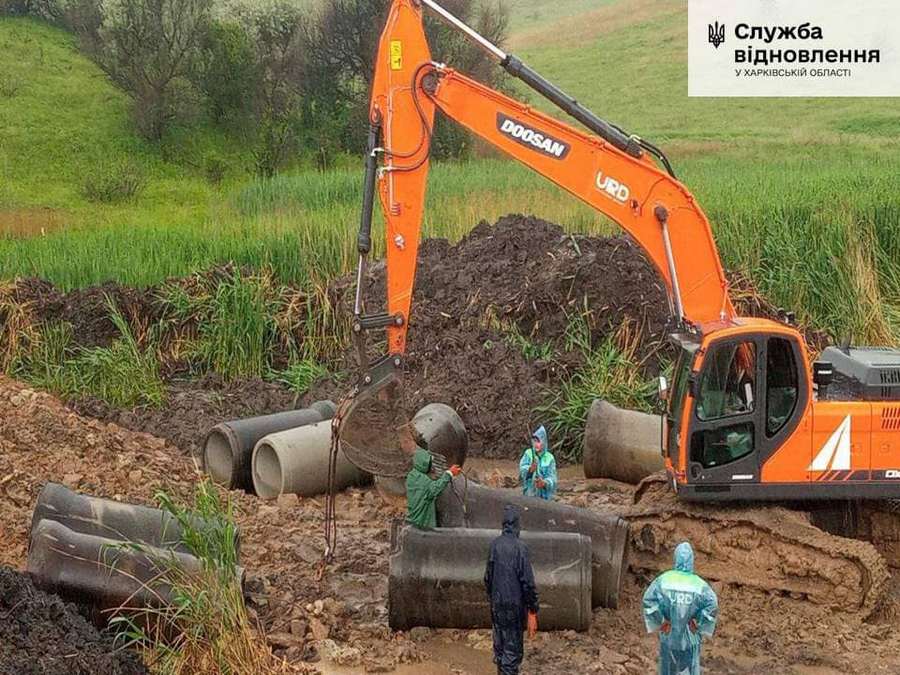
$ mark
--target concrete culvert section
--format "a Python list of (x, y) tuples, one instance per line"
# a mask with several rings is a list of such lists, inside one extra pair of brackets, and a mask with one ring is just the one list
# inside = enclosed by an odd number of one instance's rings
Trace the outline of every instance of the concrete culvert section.
[[(199, 573), (203, 566), (196, 557), (181, 551), (151, 547), (134, 547), (119, 539), (95, 536), (74, 531), (56, 521), (42, 520), (32, 530), (26, 569), (37, 587), (55, 593), (68, 600), (98, 610), (94, 615), (97, 623), (105, 623), (111, 616), (109, 612), (124, 606), (131, 608), (159, 607), (171, 603), (170, 588), (159, 581), (161, 570), (172, 565), (186, 573)], [(236, 578), (243, 586), (244, 572), (241, 567), (235, 567)]]
[(431, 403), (420, 409), (413, 418), (413, 424), (418, 444), (427, 450), (437, 459), (437, 463), (445, 466), (435, 467), (442, 469), (454, 465), (463, 466), (467, 457), (468, 443), (468, 436), (464, 423), (458, 414), (451, 406), (441, 403)]
[(308, 408), (239, 420), (233, 420), (216, 425), (208, 432), (204, 443), (202, 468), (209, 473), (213, 481), (230, 489), (253, 490), (251, 463), (254, 449), (259, 440), (270, 434), (330, 419), (336, 410), (335, 404), (330, 401), (318, 401)]
[[(266, 436), (257, 443), (252, 460), (252, 475), (255, 492), (262, 499), (273, 499), (282, 494), (296, 494), (306, 497), (322, 494), (327, 491), (332, 434), (332, 423), (326, 420)], [(355, 485), (365, 485), (371, 483), (371, 476), (361, 471), (346, 458), (342, 450), (338, 452), (335, 480), (336, 489), (340, 490)]]
[(592, 602), (594, 607), (617, 608), (620, 590), (628, 562), (630, 531), (628, 522), (618, 516), (525, 496), (516, 490), (493, 489), (459, 476), (452, 481), (452, 489), (445, 489), (436, 502), (438, 527), (447, 528), (489, 528), (498, 531), (503, 518), (504, 507), (509, 503), (520, 508), (522, 533), (531, 532), (565, 532), (582, 534), (590, 538), (592, 551)]
[(585, 426), (583, 461), (585, 478), (607, 478), (635, 485), (648, 476), (664, 469), (664, 462), (661, 450), (662, 417), (619, 408), (603, 400), (595, 400), (590, 408)]
[[(75, 492), (60, 484), (48, 481), (43, 487), (37, 498), (32, 516), (31, 531), (34, 532), (42, 521), (54, 521), (77, 533), (188, 553), (188, 549), (183, 542), (183, 528), (176, 518), (164, 510), (140, 505), (125, 503)], [(210, 526), (197, 515), (191, 515), (191, 525), (200, 531)], [(235, 549), (240, 552), (240, 532), (235, 528)]]
[[(395, 630), (408, 630), (416, 626), (465, 629), (491, 628), (491, 612), (484, 584), (485, 567), (492, 540), (501, 533), (496, 529), (439, 529), (424, 531), (403, 523), (394, 522), (392, 533), (388, 594), (388, 614), (390, 627)], [(592, 586), (590, 537), (574, 533), (523, 531), (519, 536), (528, 547), (540, 599), (540, 629), (545, 630), (586, 630), (590, 627)]]

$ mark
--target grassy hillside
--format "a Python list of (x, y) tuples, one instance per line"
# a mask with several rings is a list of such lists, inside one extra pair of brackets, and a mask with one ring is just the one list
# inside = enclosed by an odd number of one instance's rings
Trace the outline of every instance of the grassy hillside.
[(755, 144), (846, 143), (873, 145), (886, 142), (896, 144), (900, 135), (900, 110), (895, 99), (844, 99), (688, 98), (687, 93), (687, 4), (685, 0), (628, 0), (589, 2), (573, 0), (545, 3), (535, 0), (513, 0), (513, 11), (525, 18), (514, 19), (510, 49), (551, 80), (559, 83), (602, 116), (614, 121), (631, 131), (652, 138), (688, 153), (692, 151), (718, 151), (727, 146), (748, 147)]
[[(726, 266), (747, 272), (773, 300), (839, 335), (853, 333), (860, 339), (897, 341), (900, 329), (900, 110), (887, 100), (689, 99), (686, 94), (686, 4), (681, 0), (512, 0), (512, 50), (602, 115), (661, 144), (674, 160), (681, 179), (695, 192), (713, 222)], [(165, 148), (150, 147), (135, 137), (128, 122), (128, 101), (81, 55), (65, 33), (25, 20), (0, 19), (0, 224), (8, 237), (0, 237), (0, 278), (25, 274), (46, 277), (68, 288), (112, 279), (143, 286), (223, 260), (270, 265), (280, 278), (300, 282), (347, 271), (355, 261), (354, 236), (360, 199), (361, 162), (349, 157), (345, 167), (328, 173), (295, 170), (270, 181), (252, 181), (241, 167), (240, 147), (204, 128), (182, 130)], [(522, 167), (498, 159), (436, 165), (430, 185), (424, 234), (459, 238), (478, 221), (517, 211), (543, 216), (576, 231), (612, 232), (612, 224)], [(85, 177), (125, 161), (139, 163), (147, 177), (146, 191), (131, 201), (112, 205), (89, 202), (82, 193)], [(227, 156), (232, 170), (222, 185), (210, 185), (196, 166), (209, 151)], [(19, 222), (44, 236), (14, 237)]]

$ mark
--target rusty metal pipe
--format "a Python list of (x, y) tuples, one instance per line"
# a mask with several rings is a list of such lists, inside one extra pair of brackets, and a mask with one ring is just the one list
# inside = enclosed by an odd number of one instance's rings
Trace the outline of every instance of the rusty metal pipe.
[[(395, 523), (392, 531), (388, 595), (388, 615), (390, 627), (395, 630), (407, 630), (417, 626), (466, 629), (491, 627), (490, 606), (484, 584), (484, 575), (491, 542), (501, 532), (496, 529), (449, 529), (421, 530), (406, 524)], [(591, 541), (589, 537), (572, 533), (530, 531), (521, 533), (521, 538), (528, 547), (540, 599), (540, 624), (542, 630), (588, 630), (591, 620)]]

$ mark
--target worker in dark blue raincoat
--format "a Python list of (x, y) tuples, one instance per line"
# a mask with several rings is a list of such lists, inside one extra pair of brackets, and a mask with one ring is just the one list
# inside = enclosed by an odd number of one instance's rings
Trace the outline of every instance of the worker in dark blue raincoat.
[(520, 517), (518, 508), (508, 504), (504, 509), (502, 534), (492, 542), (486, 568), (484, 581), (491, 607), (494, 658), (498, 675), (517, 675), (524, 656), (523, 634), (527, 627), (530, 638), (537, 632), (538, 596), (527, 546), (519, 539)]
[(682, 542), (676, 548), (674, 558), (675, 568), (660, 575), (652, 583), (643, 596), (643, 615), (648, 632), (659, 632), (660, 639), (658, 675), (700, 675), (700, 657), (702, 638), (712, 636), (716, 625), (718, 610), (717, 596), (707, 582), (693, 572), (694, 553), (690, 543)]

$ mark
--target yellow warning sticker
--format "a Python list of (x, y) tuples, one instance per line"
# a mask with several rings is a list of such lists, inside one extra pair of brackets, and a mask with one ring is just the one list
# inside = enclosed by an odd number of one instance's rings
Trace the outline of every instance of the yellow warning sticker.
[(402, 41), (391, 41), (390, 48), (391, 70), (402, 70)]

